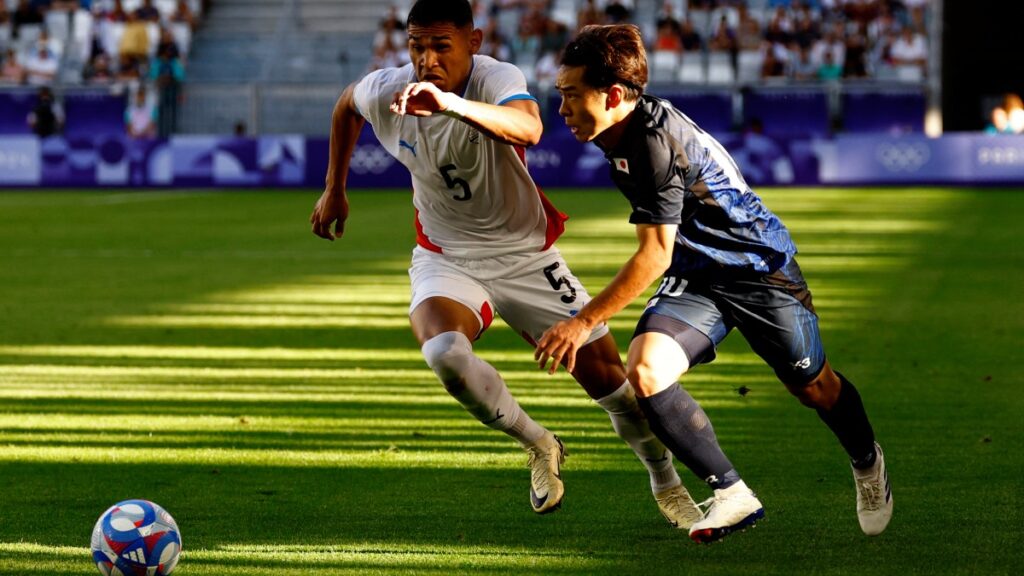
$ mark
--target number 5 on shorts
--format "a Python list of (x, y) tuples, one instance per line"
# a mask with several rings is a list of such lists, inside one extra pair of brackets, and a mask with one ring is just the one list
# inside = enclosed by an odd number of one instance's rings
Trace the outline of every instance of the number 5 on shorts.
[(558, 290), (563, 285), (569, 289), (570, 294), (560, 296), (563, 303), (573, 303), (577, 298), (576, 290), (567, 278), (563, 276), (558, 278), (554, 277), (554, 273), (560, 266), (560, 262), (556, 262), (544, 268), (544, 274), (553, 289)]

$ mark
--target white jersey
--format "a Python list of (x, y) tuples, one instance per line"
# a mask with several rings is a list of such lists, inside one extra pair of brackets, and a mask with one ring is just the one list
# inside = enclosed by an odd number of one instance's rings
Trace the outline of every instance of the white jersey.
[[(413, 201), (416, 212), (417, 243), (424, 248), (458, 258), (477, 259), (516, 253), (536, 252), (547, 249), (563, 231), (565, 216), (552, 206), (530, 177), (525, 162), (525, 148), (494, 141), (462, 121), (440, 114), (424, 117), (395, 115), (389, 109), (395, 93), (416, 80), (413, 65), (371, 72), (357, 84), (354, 93), (355, 104), (359, 112), (371, 125), (382, 146), (409, 169), (413, 184)], [(485, 56), (475, 55), (463, 98), (497, 106), (516, 99), (532, 99), (521, 71), (513, 65)]]

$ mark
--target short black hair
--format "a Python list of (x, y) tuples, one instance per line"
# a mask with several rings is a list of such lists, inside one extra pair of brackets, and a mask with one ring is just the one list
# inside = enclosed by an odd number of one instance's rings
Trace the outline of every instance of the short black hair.
[(460, 29), (473, 23), (473, 12), (468, 0), (417, 0), (410, 10), (407, 19), (407, 25), (413, 25), (424, 26), (449, 23)]

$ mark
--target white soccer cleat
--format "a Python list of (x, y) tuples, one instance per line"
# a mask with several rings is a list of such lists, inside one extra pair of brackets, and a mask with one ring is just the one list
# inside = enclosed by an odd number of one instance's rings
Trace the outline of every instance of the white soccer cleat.
[(532, 509), (539, 514), (543, 514), (557, 510), (561, 505), (564, 492), (564, 486), (560, 476), (560, 467), (565, 458), (565, 450), (562, 441), (549, 430), (537, 443), (526, 448), (529, 455), (528, 466), (531, 470), (531, 487), (530, 494)]
[(864, 470), (853, 469), (854, 478), (857, 490), (857, 509), (858, 519), (863, 532), (870, 536), (878, 535), (884, 531), (890, 520), (893, 508), (893, 501), (890, 484), (881, 448), (876, 441), (875, 448), (878, 457), (871, 468)]
[(756, 521), (764, 516), (763, 506), (752, 491), (742, 481), (726, 489), (715, 491), (715, 496), (701, 504), (709, 506), (702, 520), (693, 524), (689, 531), (690, 538), (698, 543), (710, 543), (718, 540), (734, 532), (754, 525)]
[(684, 486), (680, 485), (659, 492), (654, 495), (660, 512), (673, 527), (680, 529), (687, 530), (695, 523), (701, 520), (703, 515)]

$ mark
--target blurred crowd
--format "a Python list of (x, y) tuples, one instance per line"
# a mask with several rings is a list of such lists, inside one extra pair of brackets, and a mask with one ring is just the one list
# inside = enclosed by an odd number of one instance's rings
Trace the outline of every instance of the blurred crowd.
[[(654, 82), (716, 83), (720, 84), (783, 81), (832, 81), (863, 78), (917, 82), (927, 77), (929, 0), (666, 0), (654, 14), (638, 15), (634, 0), (473, 0), (475, 25), (484, 32), (483, 53), (517, 64), (531, 81), (544, 85), (553, 81), (560, 49), (583, 25), (632, 22), (642, 29), (649, 52), (649, 75)], [(399, 65), (408, 61), (405, 45), (404, 23), (396, 7), (391, 9), (377, 31), (371, 68)]]
[(1003, 96), (1000, 104), (993, 107), (990, 113), (990, 120), (986, 128), (987, 133), (995, 135), (1019, 135), (1024, 134), (1024, 102), (1018, 94), (1010, 93)]
[[(129, 134), (169, 134), (173, 131), (177, 107), (193, 34), (205, 9), (202, 0), (0, 0), (0, 85), (28, 85), (48, 88), (59, 85), (96, 85), (129, 90), (125, 124)], [(140, 129), (143, 113), (133, 109), (143, 103), (153, 126)]]

